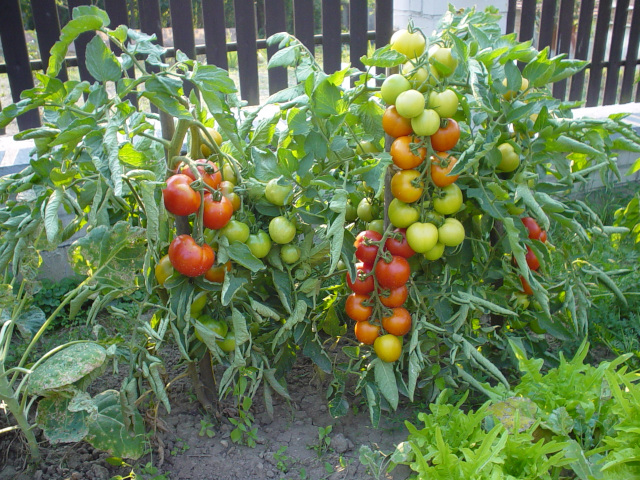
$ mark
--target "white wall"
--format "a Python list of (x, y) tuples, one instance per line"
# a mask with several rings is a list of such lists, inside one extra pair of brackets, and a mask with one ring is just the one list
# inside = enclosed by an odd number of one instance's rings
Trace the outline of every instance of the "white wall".
[[(413, 20), (414, 26), (418, 27), (427, 35), (431, 35), (436, 28), (438, 22), (448, 9), (448, 2), (445, 0), (394, 0), (394, 21), (393, 19), (394, 30), (406, 28), (410, 19)], [(471, 7), (475, 5), (477, 10), (483, 10), (488, 6), (493, 6), (497, 7), (503, 16), (500, 22), (500, 26), (503, 32), (506, 30), (506, 15), (508, 8), (508, 0), (459, 0), (453, 5), (457, 8), (464, 8)]]

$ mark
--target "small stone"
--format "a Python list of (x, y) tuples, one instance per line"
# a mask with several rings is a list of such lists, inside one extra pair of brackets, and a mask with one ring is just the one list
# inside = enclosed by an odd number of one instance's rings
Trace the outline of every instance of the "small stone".
[(262, 470), (264, 469), (264, 465), (261, 461), (260, 463), (256, 463), (258, 464), (256, 465), (258, 470)]
[(224, 448), (227, 448), (229, 446), (229, 442), (226, 440), (221, 440), (220, 443)]
[(264, 437), (260, 436), (258, 436), (255, 440), (257, 444), (264, 444), (266, 443), (266, 439)]
[(342, 454), (348, 451), (353, 448), (353, 443), (348, 439), (341, 433), (337, 433), (339, 434), (334, 435), (331, 441), (331, 448), (333, 448), (336, 453)]
[(82, 480), (82, 474), (76, 471), (72, 473), (70, 479), (73, 480)]
[(276, 476), (276, 473), (274, 471), (270, 470), (268, 470), (267, 472), (266, 470), (266, 475), (268, 478), (272, 478)]
[(327, 406), (323, 404), (321, 404), (318, 408), (319, 411), (323, 413), (327, 411)]
[(109, 472), (104, 466), (96, 464), (94, 464), (91, 468), (91, 472), (93, 476), (93, 480), (109, 480), (110, 477)]
[(34, 474), (33, 480), (42, 480), (42, 479), (44, 472), (41, 470), (37, 470)]

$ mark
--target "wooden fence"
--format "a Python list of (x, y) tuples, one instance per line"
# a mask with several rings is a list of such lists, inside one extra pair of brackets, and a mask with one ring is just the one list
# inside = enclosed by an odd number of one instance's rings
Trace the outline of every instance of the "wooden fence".
[[(340, 68), (343, 44), (349, 44), (349, 59), (354, 66), (360, 66), (359, 58), (366, 53), (368, 42), (374, 40), (376, 47), (387, 44), (393, 29), (393, 0), (375, 0), (375, 30), (368, 30), (369, 0), (351, 0), (345, 3), (340, 0), (226, 0), (233, 1), (237, 42), (227, 42), (224, 10), (225, 0), (195, 0), (201, 3), (205, 42), (201, 45), (196, 44), (193, 25), (192, 0), (169, 0), (170, 16), (174, 43), (167, 53), (170, 58), (178, 48), (192, 58), (204, 54), (208, 62), (228, 69), (227, 52), (237, 51), (240, 95), (252, 105), (260, 102), (257, 50), (266, 49), (266, 39), (257, 37), (256, 3), (260, 4), (264, 25), (260, 25), (267, 36), (286, 29), (285, 2), (293, 2), (293, 33), (313, 52), (316, 44), (321, 44), (325, 71), (332, 72)], [(517, 31), (520, 40), (532, 39), (538, 48), (550, 46), (553, 54), (566, 53), (571, 57), (591, 60), (588, 69), (567, 81), (556, 84), (552, 93), (559, 98), (575, 101), (586, 100), (587, 106), (640, 101), (640, 89), (634, 85), (637, 67), (640, 38), (640, 0), (607, 0), (509, 0), (507, 32)], [(0, 74), (8, 74), (13, 100), (18, 101), (22, 91), (34, 86), (32, 70), (46, 69), (50, 49), (60, 35), (58, 0), (32, 0), (33, 14), (41, 60), (30, 60), (25, 39), (19, 0), (2, 0), (3, 8), (0, 17), (0, 40), (4, 47), (5, 63), (0, 65)], [(159, 0), (137, 0), (139, 19), (129, 19), (128, 0), (104, 0), (104, 6), (114, 24), (137, 24), (146, 33), (155, 34), (162, 43), (163, 24)], [(76, 56), (67, 58), (66, 67), (78, 67), (81, 80), (92, 80), (84, 64), (84, 52), (92, 35), (84, 34), (75, 44)], [(269, 92), (273, 93), (287, 86), (287, 73), (283, 68), (268, 71)], [(19, 118), (18, 125), (21, 130), (39, 125), (38, 112), (32, 111)], [(321, 33), (315, 36), (314, 3), (321, 8)], [(89, 4), (92, 0), (67, 0), (68, 9)], [(342, 25), (343, 13), (347, 13), (348, 25)], [(64, 67), (60, 78), (67, 79), (67, 73)], [(273, 55), (273, 50), (268, 48), (267, 55)]]
[(518, 32), (519, 41), (533, 40), (538, 49), (549, 46), (553, 54), (565, 53), (571, 58), (586, 60), (590, 62), (586, 70), (567, 80), (554, 84), (553, 94), (556, 98), (573, 101), (586, 101), (586, 106), (608, 105), (619, 103), (640, 102), (640, 87), (634, 84), (638, 74), (640, 34), (640, 0), (510, 0), (507, 21), (507, 32)]
[[(257, 39), (255, 0), (233, 0), (237, 42), (227, 42), (223, 0), (201, 0), (205, 43), (196, 46), (194, 31), (191, 0), (169, 0), (173, 47), (168, 50), (167, 56), (172, 58), (177, 48), (192, 58), (204, 54), (208, 63), (228, 69), (228, 52), (237, 51), (240, 94), (251, 105), (259, 104), (258, 50), (267, 48), (265, 38)], [(392, 33), (393, 0), (375, 0), (375, 31), (368, 30), (369, 9), (367, 0), (352, 0), (344, 6), (340, 0), (321, 0), (322, 18), (322, 34), (315, 35), (314, 2), (310, 0), (293, 0), (293, 33), (314, 53), (316, 43), (322, 45), (323, 68), (330, 73), (340, 69), (343, 44), (348, 44), (350, 62), (357, 67), (362, 67), (359, 58), (367, 53), (368, 42), (373, 40), (378, 47), (387, 43)], [(41, 60), (30, 60), (24, 33), (19, 0), (2, 0), (3, 10), (0, 20), (0, 40), (4, 46), (5, 64), (0, 65), (0, 73), (8, 74), (13, 101), (18, 102), (22, 91), (34, 86), (32, 70), (46, 69), (51, 48), (60, 35), (60, 26), (56, 0), (32, 0), (33, 14)], [(159, 0), (138, 0), (139, 17), (136, 23), (144, 33), (155, 34), (161, 44), (163, 27)], [(264, 0), (263, 30), (267, 35), (286, 30), (285, 0)], [(75, 43), (76, 56), (67, 58), (66, 67), (78, 66), (81, 80), (93, 81), (84, 64), (84, 53), (92, 35), (84, 33)], [(104, 0), (104, 5), (113, 25), (131, 24), (126, 0)], [(268, 71), (269, 92), (273, 93), (287, 87), (287, 71), (281, 68)], [(39, 125), (38, 112), (33, 111), (18, 118), (18, 126), (21, 130)], [(67, 0), (69, 9), (82, 5), (91, 4), (90, 0)], [(347, 9), (348, 25), (342, 25), (342, 8)], [(62, 68), (61, 79), (67, 79), (67, 70)], [(266, 55), (271, 56), (275, 51), (269, 47)]]

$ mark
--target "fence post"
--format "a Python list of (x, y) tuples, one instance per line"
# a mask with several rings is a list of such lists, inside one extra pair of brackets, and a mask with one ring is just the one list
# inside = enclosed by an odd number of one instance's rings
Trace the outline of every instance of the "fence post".
[[(13, 102), (18, 104), (21, 92), (34, 87), (22, 18), (19, 0), (4, 0), (4, 6), (3, 11), (0, 15), (0, 39), (2, 43)], [(38, 127), (40, 123), (38, 110), (34, 109), (16, 118), (20, 130)]]

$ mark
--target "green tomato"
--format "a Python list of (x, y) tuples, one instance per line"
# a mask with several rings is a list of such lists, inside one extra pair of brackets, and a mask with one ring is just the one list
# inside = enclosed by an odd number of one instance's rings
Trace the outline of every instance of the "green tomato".
[(462, 205), (463, 201), (463, 197), (462, 192), (458, 186), (454, 183), (440, 189), (442, 196), (437, 196), (433, 198), (433, 206), (436, 212), (445, 215), (450, 215), (456, 213)]
[(348, 203), (346, 209), (345, 216), (345, 220), (348, 222), (352, 222), (356, 220), (358, 218), (357, 213), (357, 208), (353, 205), (350, 203)]
[(411, 119), (411, 125), (415, 134), (422, 136), (430, 136), (437, 132), (440, 127), (440, 115), (433, 109), (424, 109), (418, 116)]
[(453, 57), (451, 48), (445, 48), (441, 47), (434, 50), (430, 50), (430, 55), (429, 60), (443, 77), (447, 77), (453, 74), (459, 62)]
[(282, 246), (280, 253), (281, 258), (285, 263), (289, 264), (293, 264), (299, 260), (301, 255), (301, 251), (299, 247), (295, 245), (289, 244)]
[(377, 218), (379, 209), (371, 203), (371, 201), (368, 197), (364, 197), (359, 203), (357, 209), (357, 215), (362, 221), (366, 222), (370, 222), (376, 218)]
[(385, 79), (381, 87), (381, 95), (383, 100), (389, 105), (395, 104), (398, 95), (410, 89), (412, 84), (402, 75), (398, 74), (393, 74)]
[(291, 184), (283, 185), (278, 183), (280, 179), (271, 179), (267, 184), (265, 188), (265, 196), (268, 201), (273, 204), (277, 206), (283, 206), (290, 202), (292, 192), (293, 188)]
[(272, 219), (269, 224), (269, 235), (274, 242), (280, 244), (288, 244), (295, 238), (296, 228), (294, 224), (284, 216), (279, 216)]
[(439, 93), (432, 91), (429, 96), (428, 106), (436, 111), (441, 118), (451, 118), (458, 111), (459, 102), (457, 94), (450, 88)]
[(415, 89), (411, 89), (401, 93), (398, 96), (395, 104), (397, 113), (405, 118), (415, 118), (423, 112), (425, 104), (425, 99), (422, 93)]
[(235, 350), (236, 342), (235, 335), (233, 331), (229, 330), (225, 336), (223, 340), (219, 340), (216, 342), (219, 347), (224, 353), (229, 353)]
[(429, 70), (423, 67), (416, 68), (411, 62), (408, 62), (402, 66), (402, 74), (405, 75), (410, 82), (414, 89), (416, 89), (421, 92), (425, 92), (428, 88), (429, 85), (433, 86), (437, 85), (440, 79), (440, 75), (433, 66), (429, 66)]
[(380, 219), (376, 219), (367, 223), (367, 230), (370, 230), (375, 231), (381, 234), (381, 236), (384, 232), (384, 220)]
[(193, 299), (190, 308), (190, 314), (192, 318), (196, 318), (200, 316), (201, 313), (205, 307), (207, 303), (208, 297), (208, 291), (200, 291)]
[[(228, 327), (225, 321), (220, 320), (216, 320), (211, 317), (212, 316), (204, 315), (197, 318), (197, 322), (202, 325), (207, 332), (213, 334), (217, 338), (224, 339), (228, 332)], [(195, 332), (196, 338), (201, 341), (204, 341), (200, 333), (196, 327)]]
[(393, 225), (399, 228), (406, 228), (419, 220), (419, 213), (417, 209), (395, 198), (389, 203), (388, 213), (389, 219)]
[(406, 29), (400, 29), (393, 34), (390, 40), (390, 48), (398, 52), (403, 54), (410, 59), (414, 59), (420, 56), (424, 52), (426, 44), (426, 40), (422, 33), (418, 31), (411, 33)]
[(432, 249), (428, 251), (423, 254), (424, 258), (428, 260), (433, 261), (437, 260), (441, 258), (445, 250), (445, 246), (442, 242), (438, 241)]
[(267, 256), (271, 248), (272, 244), (271, 239), (265, 231), (261, 230), (254, 234), (250, 235), (246, 243), (250, 250), (253, 255), (257, 258), (261, 259)]
[(501, 160), (497, 168), (499, 170), (505, 172), (511, 172), (515, 170), (519, 167), (520, 163), (520, 157), (515, 151), (514, 147), (509, 143), (504, 143), (498, 146), (501, 156)]
[(416, 253), (424, 253), (435, 247), (438, 242), (438, 230), (436, 226), (431, 223), (414, 222), (406, 230), (406, 238), (409, 245)]
[(362, 155), (374, 153), (378, 153), (380, 151), (379, 150), (372, 142), (363, 140), (359, 142), (356, 146), (356, 152), (360, 155)]
[(438, 230), (438, 240), (446, 246), (454, 247), (462, 243), (465, 237), (465, 229), (461, 222), (454, 218), (447, 218), (442, 226)]
[(234, 219), (232, 219), (227, 225), (220, 230), (223, 236), (224, 236), (228, 239), (229, 243), (237, 242), (244, 243), (248, 240), (250, 234), (250, 230), (247, 224)]

